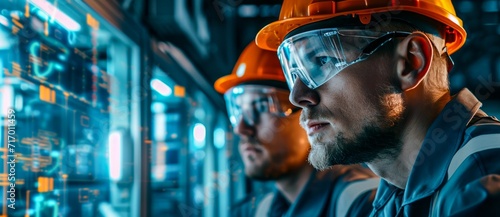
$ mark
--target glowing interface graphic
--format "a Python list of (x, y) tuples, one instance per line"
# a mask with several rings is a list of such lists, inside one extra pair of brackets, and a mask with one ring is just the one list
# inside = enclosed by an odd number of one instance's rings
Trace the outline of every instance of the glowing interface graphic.
[[(16, 113), (15, 184), (15, 210), (8, 206), (12, 203), (2, 199), (0, 217), (7, 216), (95, 216), (100, 203), (109, 201), (110, 170), (108, 140), (112, 123), (110, 108), (113, 104), (114, 93), (111, 87), (113, 82), (120, 81), (107, 72), (112, 53), (108, 51), (109, 40), (99, 34), (111, 35), (106, 29), (100, 29), (99, 19), (87, 13), (74, 9), (63, 0), (30, 0), (2, 1), (0, 3), (0, 43), (4, 43), (0, 48), (0, 96), (2, 107), (15, 109)], [(2, 129), (0, 133), (0, 153), (2, 165), (0, 169), (0, 181), (3, 196), (10, 190), (9, 169), (5, 165), (10, 153), (6, 147), (6, 118), (2, 111)]]

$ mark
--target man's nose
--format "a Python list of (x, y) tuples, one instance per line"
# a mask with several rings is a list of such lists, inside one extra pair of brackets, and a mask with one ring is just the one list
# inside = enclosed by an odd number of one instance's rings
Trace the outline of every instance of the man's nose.
[(320, 99), (318, 94), (316, 90), (311, 89), (304, 84), (301, 80), (302, 79), (296, 79), (293, 88), (290, 93), (289, 99), (292, 104), (298, 107), (304, 108), (307, 107), (314, 106), (318, 104)]
[(234, 133), (238, 135), (252, 136), (255, 135), (255, 127), (249, 124), (244, 120), (243, 116), (241, 116), (237, 121), (237, 123), (234, 128)]

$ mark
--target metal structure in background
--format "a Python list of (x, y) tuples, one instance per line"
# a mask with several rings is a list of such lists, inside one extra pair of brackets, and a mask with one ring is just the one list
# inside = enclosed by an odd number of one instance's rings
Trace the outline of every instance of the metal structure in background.
[[(454, 1), (458, 15), (464, 22), (464, 26), (469, 34), (466, 43), (462, 49), (452, 56), (455, 62), (455, 66), (450, 75), (450, 81), (453, 93), (464, 87), (468, 87), (479, 99), (489, 101), (491, 100), (499, 102), (500, 98), (500, 0), (484, 0), (480, 1), (460, 0)], [(500, 107), (496, 107), (498, 112)]]
[[(228, 155), (233, 145), (228, 133), (229, 125), (223, 107), (222, 99), (204, 78), (193, 61), (172, 43), (156, 41), (142, 24), (140, 7), (134, 8), (129, 5), (141, 5), (142, 1), (128, 1), (17, 0), (0, 2), (0, 102), (0, 142), (2, 162), (7, 165), (6, 136), (8, 119), (6, 111), (13, 110), (16, 114), (16, 177), (15, 183), (16, 209), (11, 209), (5, 199), (0, 202), (0, 216), (156, 216), (224, 216), (230, 203), (243, 193), (232, 175), (238, 164)], [(7, 183), (7, 166), (0, 170), (3, 182)], [(10, 185), (4, 185), (0, 190), (6, 195)], [(246, 181), (241, 174), (239, 183)], [(204, 203), (209, 200), (218, 201), (214, 203)]]

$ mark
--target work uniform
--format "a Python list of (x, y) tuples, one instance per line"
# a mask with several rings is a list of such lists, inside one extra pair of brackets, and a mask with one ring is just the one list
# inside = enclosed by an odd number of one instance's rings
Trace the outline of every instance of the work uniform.
[(360, 217), (369, 215), (372, 209), (372, 205), (374, 194), (379, 183), (379, 178), (374, 178), (372, 172), (358, 165), (352, 166), (335, 166), (331, 169), (319, 172), (314, 171), (311, 175), (307, 183), (300, 193), (295, 202), (291, 205), (288, 201), (277, 189), (272, 192), (249, 197), (244, 200), (233, 207), (231, 216), (246, 217), (262, 217), (266, 216), (275, 217), (289, 216), (298, 217), (302, 216), (306, 217), (329, 216), (334, 217), (353, 216)]
[[(408, 179), (405, 190), (400, 189), (383, 180), (380, 183), (375, 200), (373, 204), (374, 208), (371, 216), (403, 216), (407, 217), (422, 216), (500, 216), (500, 122), (493, 117), (489, 117), (478, 108), (482, 105), (469, 90), (463, 89), (446, 106), (429, 128)], [(481, 146), (489, 146), (476, 152), (469, 151)]]

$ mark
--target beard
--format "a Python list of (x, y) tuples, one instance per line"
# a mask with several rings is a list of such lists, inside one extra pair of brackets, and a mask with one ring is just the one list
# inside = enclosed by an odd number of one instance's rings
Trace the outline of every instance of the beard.
[(334, 140), (330, 142), (321, 144), (311, 144), (311, 151), (308, 157), (308, 161), (317, 169), (322, 170), (330, 168), (332, 166), (339, 164), (345, 164), (343, 165), (365, 163), (370, 162), (376, 159), (387, 158), (393, 158), (401, 151), (401, 142), (397, 137), (399, 129), (395, 127), (393, 128), (384, 129), (373, 125), (363, 126), (362, 132), (352, 139), (346, 139), (342, 133), (338, 134)]
[[(245, 175), (250, 178), (253, 179), (264, 181), (271, 179), (266, 171), (270, 162), (267, 161), (267, 159), (258, 159), (251, 155), (249, 156), (248, 156), (243, 160), (244, 166)], [(253, 136), (249, 136), (251, 137), (240, 137), (240, 142), (239, 146), (246, 143), (256, 147), (261, 146), (261, 144), (259, 140), (255, 137)], [(240, 154), (242, 154), (241, 151), (240, 149)]]
[[(365, 122), (360, 131), (352, 138), (346, 138), (342, 132), (338, 133), (333, 140), (326, 140), (321, 137), (326, 135), (318, 135), (315, 143), (311, 140), (311, 150), (308, 157), (309, 163), (317, 169), (322, 170), (327, 169), (335, 165), (342, 164), (346, 165), (372, 162), (377, 159), (392, 158), (396, 157), (400, 152), (402, 147), (402, 143), (400, 138), (404, 113), (405, 111), (401, 94), (394, 93), (391, 88), (390, 93), (386, 92), (380, 97), (378, 107), (381, 112), (370, 121)], [(320, 113), (319, 111), (310, 110), (308, 114), (304, 114), (304, 116), (309, 116)]]
[[(300, 167), (280, 166), (275, 166), (273, 162), (267, 161), (269, 162), (265, 162), (261, 165), (245, 165), (245, 174), (248, 178), (259, 181), (275, 181), (288, 176), (293, 173), (300, 169), (298, 168)], [(253, 159), (249, 159), (252, 160), (253, 162)]]
[(263, 168), (258, 168), (245, 166), (245, 174), (248, 178), (253, 179), (259, 181), (268, 181), (277, 179), (275, 177), (271, 177), (269, 174), (265, 173), (265, 169)]
[(249, 178), (260, 181), (274, 181), (289, 174), (298, 169), (292, 165), (288, 165), (284, 160), (285, 156), (279, 155), (271, 152), (263, 146), (263, 141), (254, 136), (249, 137), (240, 137), (240, 145), (246, 143), (250, 144), (256, 147), (260, 147), (258, 156), (251, 155), (247, 156), (244, 160), (244, 167), (245, 175)]

